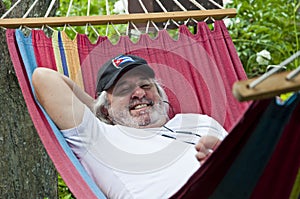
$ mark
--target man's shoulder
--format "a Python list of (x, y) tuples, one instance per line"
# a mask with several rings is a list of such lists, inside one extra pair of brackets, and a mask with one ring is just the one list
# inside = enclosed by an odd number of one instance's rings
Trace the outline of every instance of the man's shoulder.
[(197, 119), (210, 120), (214, 120), (213, 118), (205, 114), (191, 113), (179, 113), (175, 115), (171, 120), (182, 119)]
[(227, 132), (219, 122), (212, 117), (209, 116), (204, 114), (186, 113), (182, 113), (184, 114), (178, 114), (173, 118), (172, 119), (170, 125), (179, 128), (179, 126), (182, 128), (188, 128), (193, 129), (191, 128), (204, 129), (214, 129), (218, 137), (223, 139), (228, 133)]
[(217, 127), (221, 127), (223, 128), (221, 124), (215, 119), (212, 117), (208, 115), (203, 114), (191, 113), (179, 113), (181, 114), (176, 114), (175, 117), (170, 120), (170, 124), (171, 123), (175, 125), (188, 126), (204, 126)]
[(90, 109), (88, 106), (84, 105), (84, 112), (82, 120), (82, 122), (77, 124), (74, 128), (62, 130), (63, 133), (66, 134), (69, 132), (87, 131), (87, 129), (90, 131), (98, 131), (99, 129), (103, 131), (103, 129), (109, 128), (109, 126), (113, 126), (103, 122), (98, 118), (96, 116)]

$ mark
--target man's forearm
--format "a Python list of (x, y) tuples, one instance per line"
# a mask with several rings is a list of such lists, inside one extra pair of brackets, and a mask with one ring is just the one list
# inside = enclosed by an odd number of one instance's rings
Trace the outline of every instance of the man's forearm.
[(65, 76), (57, 72), (50, 69), (44, 68), (38, 68), (33, 72), (32, 80), (37, 98), (40, 103), (45, 109), (51, 118), (60, 129), (65, 129), (72, 128), (76, 126), (81, 123), (83, 117), (84, 111), (84, 105), (88, 106), (92, 111), (93, 109), (95, 100), (80, 88), (71, 80)]
[(73, 92), (76, 97), (84, 104), (88, 106), (91, 110), (92, 111), (93, 111), (95, 102), (95, 99), (93, 98), (84, 91), (74, 82), (70, 79), (65, 76), (62, 75), (62, 77), (63, 79)]

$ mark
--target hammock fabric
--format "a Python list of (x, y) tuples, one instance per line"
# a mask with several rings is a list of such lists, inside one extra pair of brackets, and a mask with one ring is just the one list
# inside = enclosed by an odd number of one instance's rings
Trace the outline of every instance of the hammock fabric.
[(173, 198), (228, 198), (232, 199), (249, 198), (299, 198), (300, 176), (300, 156), (296, 153), (300, 151), (300, 127), (299, 123), (300, 111), (300, 98), (299, 94), (295, 94), (285, 105), (278, 105), (274, 99), (270, 100), (258, 101), (252, 104), (239, 123), (235, 127), (218, 148), (199, 170), (195, 173), (185, 185)]
[[(175, 196), (181, 197), (185, 196), (195, 196), (193, 190), (203, 191), (204, 198), (212, 194), (216, 197), (225, 190), (236, 192), (235, 188), (227, 188), (236, 178), (235, 172), (232, 168), (247, 166), (242, 164), (249, 155), (248, 149), (255, 149), (251, 143), (251, 137), (257, 137), (256, 128), (257, 117), (254, 104), (248, 110), (251, 103), (241, 103), (236, 100), (231, 93), (231, 88), (234, 82), (246, 78), (245, 74), (227, 29), (222, 21), (215, 21), (212, 32), (204, 22), (199, 22), (197, 28), (197, 34), (191, 34), (186, 26), (179, 26), (179, 39), (176, 41), (171, 38), (165, 30), (161, 30), (156, 38), (152, 39), (146, 34), (142, 35), (137, 43), (132, 43), (127, 36), (122, 36), (117, 44), (113, 45), (106, 37), (100, 37), (95, 44), (90, 43), (86, 35), (78, 34), (74, 40), (69, 39), (64, 32), (54, 32), (51, 38), (46, 37), (42, 30), (33, 30), (27, 37), (19, 30), (7, 30), (7, 41), (14, 66), (28, 109), (38, 133), (51, 159), (64, 180), (73, 193), (78, 198), (106, 198), (87, 174), (68, 146), (60, 132), (42, 108), (36, 101), (32, 91), (31, 78), (33, 72), (36, 67), (47, 67), (60, 72), (71, 78), (89, 94), (95, 97), (95, 83), (98, 69), (110, 58), (123, 53), (138, 55), (146, 59), (155, 71), (159, 79), (166, 90), (173, 110), (169, 112), (171, 116), (177, 113), (198, 113), (210, 115), (223, 125), (225, 129), (232, 133), (226, 138), (218, 149), (190, 180)], [(265, 184), (261, 184), (259, 178), (266, 182), (270, 181), (270, 176), (265, 172), (272, 172), (273, 167), (268, 165), (273, 161), (278, 161), (279, 156), (277, 150), (273, 150), (280, 136), (270, 140), (272, 147), (268, 148), (265, 157), (270, 160), (267, 166), (265, 158), (255, 179), (251, 179), (249, 190), (254, 190), (253, 194), (261, 194)], [(299, 167), (299, 159), (295, 158), (294, 171)], [(294, 182), (296, 174), (295, 173), (288, 179)], [(266, 107), (266, 103), (258, 103), (261, 107)], [(241, 119), (247, 110), (246, 119)], [(264, 108), (259, 108), (259, 114), (263, 112)], [(240, 172), (241, 180), (245, 176)], [(261, 189), (252, 188), (256, 185)], [(268, 168), (262, 173), (263, 168)], [(291, 145), (297, 149), (296, 145)], [(281, 123), (283, 127), (285, 123)]]

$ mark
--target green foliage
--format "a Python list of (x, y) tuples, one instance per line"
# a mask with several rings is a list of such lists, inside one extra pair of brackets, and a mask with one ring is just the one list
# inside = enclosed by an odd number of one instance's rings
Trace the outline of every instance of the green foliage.
[(68, 188), (63, 180), (59, 174), (58, 176), (58, 193), (59, 199), (75, 199), (75, 198), (70, 191), (69, 188)]
[(5, 4), (6, 9), (9, 9), (11, 6), (11, 1), (9, 0), (3, 0), (4, 6)]
[[(300, 3), (296, 0), (248, 0), (246, 1), (234, 0), (227, 6), (230, 7), (236, 8), (238, 15), (230, 21), (233, 22), (227, 27), (230, 33), (244, 67), (249, 76), (255, 76), (264, 73), (268, 64), (277, 65), (300, 49), (299, 38), (300, 29), (299, 14), (299, 7)], [(264, 50), (270, 52), (271, 58), (268, 62), (260, 63), (256, 60), (258, 55), (256, 54)], [(286, 68), (292, 69), (298, 66), (300, 61), (297, 59)]]
[[(118, 41), (118, 36), (113, 26), (111, 25), (107, 27), (106, 25), (98, 26), (93, 26), (88, 25), (84, 26), (72, 27), (67, 26), (58, 30), (65, 30), (68, 35), (73, 39), (77, 33), (86, 34), (92, 43), (97, 41), (99, 35), (108, 35), (112, 41)], [(91, 0), (90, 2), (89, 13), (88, 10), (88, 0), (74, 0), (68, 16), (93, 16), (106, 15), (107, 13), (105, 0)], [(60, 6), (55, 16), (67, 16), (69, 5), (70, 0), (60, 0)], [(109, 6), (108, 6), (110, 14), (115, 14), (113, 10), (114, 5), (117, 0), (109, 0)], [(121, 27), (116, 27), (117, 30), (123, 29), (125, 33), (125, 26)]]

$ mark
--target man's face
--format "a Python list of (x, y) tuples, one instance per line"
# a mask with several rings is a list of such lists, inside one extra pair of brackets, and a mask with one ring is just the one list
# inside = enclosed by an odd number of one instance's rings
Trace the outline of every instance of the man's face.
[(108, 90), (108, 98), (109, 104), (108, 113), (114, 123), (137, 128), (141, 128), (160, 127), (166, 122), (167, 118), (167, 114), (164, 108), (165, 104), (163, 103), (161, 98), (158, 92), (153, 80), (144, 75), (140, 72), (133, 71), (129, 71), (122, 76), (118, 80), (113, 87)]

